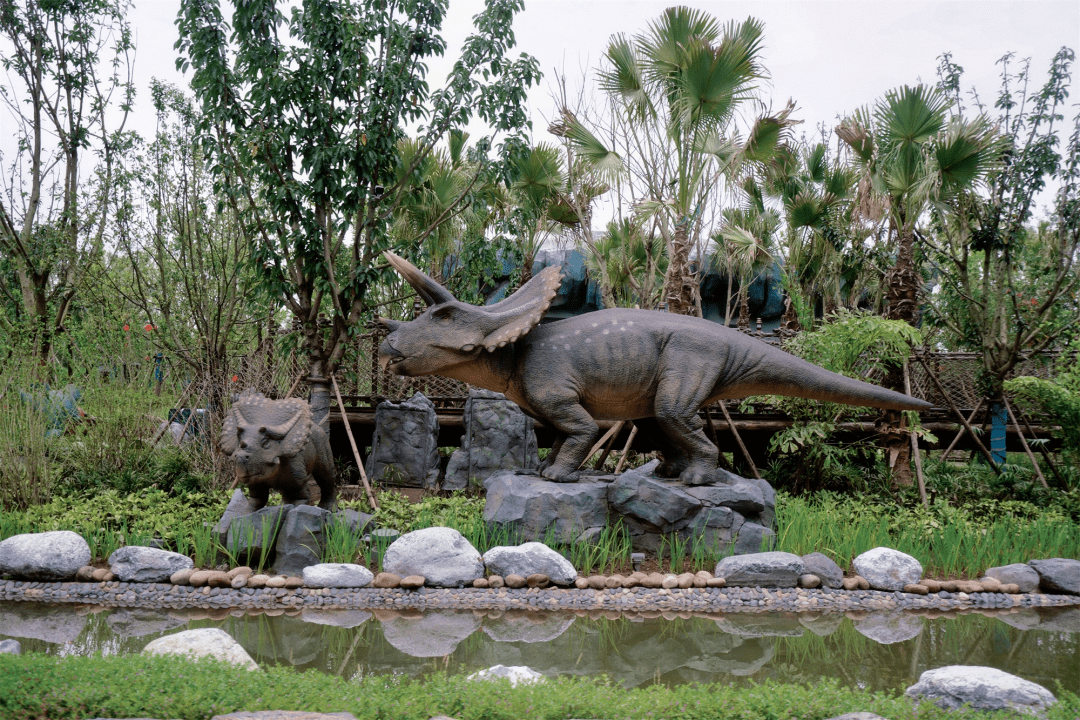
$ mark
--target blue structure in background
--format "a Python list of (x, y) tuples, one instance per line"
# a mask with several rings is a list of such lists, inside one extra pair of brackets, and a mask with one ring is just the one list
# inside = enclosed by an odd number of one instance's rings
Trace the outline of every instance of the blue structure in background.
[(992, 423), (990, 437), (990, 450), (993, 461), (999, 465), (1006, 462), (1006, 433), (1008, 421), (1007, 409), (1004, 403), (997, 402), (990, 404), (990, 411)]
[(54, 390), (50, 389), (48, 385), (38, 386), (31, 386), (28, 390), (19, 392), (21, 400), (43, 416), (46, 428), (46, 437), (56, 437), (63, 434), (69, 424), (79, 423), (81, 416), (77, 404), (82, 395), (81, 390), (70, 383), (62, 389)]

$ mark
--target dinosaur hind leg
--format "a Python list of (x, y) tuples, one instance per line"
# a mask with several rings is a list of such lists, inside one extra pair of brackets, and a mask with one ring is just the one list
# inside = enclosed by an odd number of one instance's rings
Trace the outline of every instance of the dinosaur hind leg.
[(661, 477), (677, 477), (690, 465), (690, 459), (681, 446), (672, 443), (656, 418), (651, 417), (634, 420), (640, 434), (644, 438), (663, 456), (663, 462), (655, 469), (655, 474)]
[[(706, 437), (703, 429), (704, 424), (697, 414), (698, 409), (704, 401), (706, 393), (700, 390), (702, 384), (683, 372), (672, 374), (670, 379), (665, 377), (658, 385), (655, 406), (656, 421), (672, 445), (681, 450), (687, 460), (687, 464), (679, 473), (680, 481), (690, 484), (701, 484), (706, 481), (706, 476), (717, 468), (718, 460), (718, 450)], [(672, 472), (677, 468), (671, 467)]]

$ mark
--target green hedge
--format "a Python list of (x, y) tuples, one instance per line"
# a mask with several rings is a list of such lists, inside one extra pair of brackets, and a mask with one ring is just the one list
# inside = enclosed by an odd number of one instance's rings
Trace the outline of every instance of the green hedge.
[[(426, 720), (441, 713), (460, 720), (500, 720), (584, 718), (701, 719), (797, 718), (815, 720), (855, 711), (870, 711), (892, 720), (985, 717), (969, 712), (948, 713), (924, 704), (918, 711), (902, 696), (844, 688), (828, 679), (809, 686), (777, 684), (654, 686), (628, 690), (605, 679), (562, 678), (532, 686), (511, 688), (507, 682), (467, 682), (463, 676), (432, 675), (422, 679), (374, 676), (357, 681), (281, 667), (252, 672), (206, 660), (195, 662), (173, 657), (55, 657), (31, 654), (22, 656), (0, 655), (0, 717), (13, 720), (107, 717), (202, 718), (235, 711), (288, 710), (319, 712), (350, 712), (360, 719)], [(1065, 720), (1080, 717), (1080, 697), (1055, 689), (1060, 701), (1048, 714), (1048, 720)]]

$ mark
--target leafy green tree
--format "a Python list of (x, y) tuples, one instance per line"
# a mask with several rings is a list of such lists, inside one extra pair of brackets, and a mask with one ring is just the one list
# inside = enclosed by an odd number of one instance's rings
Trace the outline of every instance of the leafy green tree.
[[(376, 265), (380, 252), (389, 245), (388, 227), (395, 211), (408, 198), (412, 176), (450, 131), (477, 117), (497, 131), (519, 132), (527, 126), (524, 104), (526, 90), (539, 76), (534, 58), (511, 59), (513, 15), (522, 8), (520, 0), (492, 0), (474, 20), (475, 32), (467, 39), (444, 88), (429, 90), (426, 61), (446, 50), (440, 32), (447, 0), (394, 3), (383, 0), (307, 0), (284, 11), (282, 0), (251, 0), (234, 4), (229, 28), (216, 0), (185, 0), (179, 19), (178, 68), (193, 71), (192, 88), (201, 107), (202, 124), (220, 189), (254, 238), (250, 253), (263, 291), (284, 303), (301, 324), (301, 346), (310, 363), (314, 412), (321, 417), (329, 406), (328, 376), (334, 372), (367, 309), (365, 300), (369, 287), (389, 271)], [(418, 126), (416, 152), (403, 173), (399, 168), (399, 146), (410, 123)], [(329, 320), (320, 325), (319, 314), (325, 312)]]
[(0, 258), (7, 273), (18, 280), (14, 286), (3, 283), (3, 296), (13, 313), (0, 313), (0, 329), (14, 342), (24, 342), (41, 364), (47, 363), (88, 267), (103, 250), (115, 172), (130, 139), (122, 133), (135, 92), (131, 78), (134, 49), (125, 0), (74, 0), (59, 2), (4, 0), (0, 5), (0, 60), (10, 84), (0, 85), (0, 93), (12, 122), (7, 127), (16, 137), (17, 151), (3, 170), (0, 192)]

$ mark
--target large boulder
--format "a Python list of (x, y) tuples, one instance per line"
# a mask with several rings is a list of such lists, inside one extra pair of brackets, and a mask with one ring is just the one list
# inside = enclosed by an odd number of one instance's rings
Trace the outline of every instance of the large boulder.
[(0, 542), (0, 576), (7, 575), (34, 581), (60, 581), (72, 579), (80, 568), (89, 564), (91, 557), (89, 546), (82, 536), (70, 531), (53, 531), (49, 532), (15, 535)]
[(608, 520), (607, 484), (602, 482), (555, 483), (533, 475), (519, 475), (512, 471), (499, 471), (483, 482), (486, 489), (485, 522), (508, 531), (511, 536), (522, 541), (543, 539), (550, 531), (559, 542), (572, 543), (584, 532), (592, 528), (603, 528)]
[(689, 494), (683, 486), (650, 475), (656, 466), (656, 460), (638, 469), (624, 472), (608, 487), (608, 503), (613, 511), (633, 519), (655, 532), (665, 533), (679, 530), (686, 526), (702, 506), (701, 501)]
[(489, 574), (504, 576), (515, 574), (524, 577), (537, 573), (546, 574), (555, 585), (571, 585), (577, 577), (577, 572), (569, 561), (558, 553), (540, 542), (528, 542), (517, 546), (498, 546), (490, 549), (481, 557)]
[(416, 616), (398, 616), (381, 622), (383, 635), (389, 644), (404, 653), (413, 657), (443, 657), (454, 652), (460, 642), (478, 630), (481, 624), (481, 619), (469, 611), (451, 611), (444, 610), (429, 612)]
[(819, 552), (815, 552), (802, 556), (804, 572), (815, 575), (820, 579), (822, 587), (831, 588), (841, 588), (843, 578), (843, 571), (831, 558)]
[(1080, 595), (1080, 560), (1060, 558), (1030, 560), (1029, 565), (1036, 570), (1040, 578), (1040, 586), (1043, 591), (1050, 593), (1059, 593)]
[(442, 485), (444, 490), (460, 490), (482, 482), (499, 470), (533, 469), (538, 466), (539, 460), (533, 420), (524, 414), (516, 404), (508, 400), (502, 394), (480, 389), (470, 389), (463, 415), (465, 433), (462, 437), (460, 449), (454, 451), (450, 458)]
[(336, 524), (343, 526), (353, 535), (357, 537), (361, 537), (367, 532), (375, 528), (373, 515), (346, 508), (334, 512), (330, 522)]
[(372, 440), (372, 449), (366, 464), (366, 473), (373, 482), (378, 481), (413, 487), (437, 488), (440, 470), (438, 447), (439, 426), (434, 404), (418, 391), (410, 400), (399, 403), (384, 401), (377, 406), (375, 416), (375, 429)]
[(1056, 698), (1044, 687), (995, 668), (976, 666), (953, 665), (925, 671), (921, 675), (917, 683), (906, 689), (905, 695), (912, 699), (930, 701), (942, 708), (949, 710), (957, 709), (966, 704), (977, 710), (1010, 710), (1033, 714), (1041, 713), (1056, 702)]
[(804, 564), (800, 557), (791, 553), (774, 551), (769, 552), (730, 556), (723, 559), (716, 565), (714, 576), (726, 579), (727, 586), (778, 587), (796, 587), (798, 578), (804, 571)]
[(238, 488), (234, 492), (222, 516), (214, 527), (214, 531), (217, 541), (224, 546), (226, 545), (228, 531), (232, 521), (237, 517), (251, 513), (257, 505), (247, 497), (242, 489)]
[(403, 577), (414, 575), (424, 576), (428, 585), (439, 587), (463, 587), (484, 575), (484, 566), (480, 553), (456, 530), (444, 527), (431, 527), (407, 533), (396, 540), (388, 547), (383, 557), (383, 571)]
[(282, 525), (287, 515), (295, 506), (290, 504), (265, 507), (255, 512), (235, 517), (230, 521), (223, 545), (233, 556), (238, 563), (255, 567), (265, 565), (273, 561), (275, 548)]
[(853, 567), (856, 573), (866, 579), (872, 589), (890, 591), (902, 591), (905, 585), (918, 583), (922, 576), (922, 566), (914, 557), (893, 549), (884, 547), (877, 547), (861, 554), (853, 560)]
[(314, 506), (301, 505), (293, 507), (287, 512), (275, 545), (275, 558), (273, 568), (275, 573), (291, 576), (300, 576), (306, 566), (320, 564), (324, 542), (325, 526), (331, 512)]
[(739, 529), (733, 549), (734, 554), (754, 554), (775, 547), (775, 533), (772, 529), (755, 522), (748, 521), (743, 523)]
[(151, 547), (133, 546), (125, 546), (114, 551), (107, 560), (111, 571), (121, 582), (156, 583), (168, 582), (171, 575), (178, 571), (193, 568), (193, 562), (191, 558), (181, 554)]
[(227, 633), (219, 628), (201, 628), (183, 631), (156, 639), (147, 644), (142, 652), (149, 655), (185, 655), (194, 659), (209, 657), (243, 667), (250, 670), (259, 670), (258, 666), (242, 646)]
[(353, 588), (364, 587), (370, 584), (374, 577), (370, 570), (360, 565), (344, 563), (322, 563), (306, 567), (301, 571), (305, 586), (313, 588)]
[(1018, 563), (1008, 565), (988, 568), (985, 573), (985, 577), (997, 579), (1002, 584), (1017, 584), (1021, 593), (1032, 593), (1038, 590), (1040, 582), (1040, 575), (1030, 564)]

